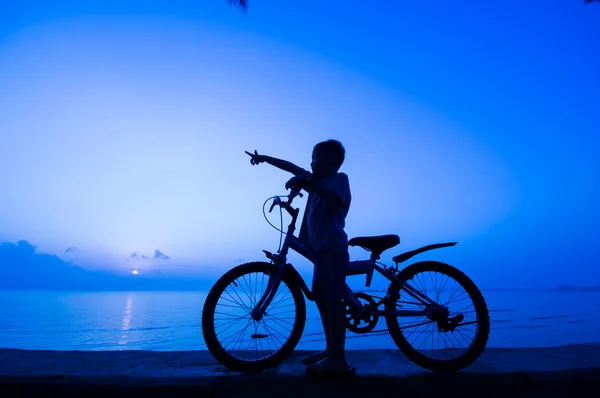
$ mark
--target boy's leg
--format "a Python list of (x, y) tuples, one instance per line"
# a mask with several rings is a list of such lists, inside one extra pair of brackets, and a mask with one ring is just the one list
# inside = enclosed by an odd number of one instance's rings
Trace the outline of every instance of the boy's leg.
[(345, 356), (345, 344), (346, 330), (344, 308), (343, 303), (339, 302), (334, 302), (329, 304), (329, 315), (331, 339), (330, 348), (331, 346), (329, 358), (331, 362), (332, 369), (342, 371), (347, 368), (347, 364)]
[(324, 351), (316, 353), (305, 358), (302, 362), (304, 365), (317, 363), (330, 355), (331, 349), (331, 344), (330, 321), (328, 308), (322, 294), (321, 289), (317, 280), (313, 277), (313, 283), (312, 290), (315, 297), (315, 303), (319, 312), (325, 335), (326, 347)]
[(330, 354), (324, 364), (324, 370), (341, 371), (345, 371), (347, 367), (345, 356), (345, 339), (346, 323), (343, 303), (342, 299), (344, 295), (347, 264), (349, 259), (347, 251), (339, 253), (333, 253), (323, 254), (319, 256), (321, 261), (315, 263), (315, 270), (316, 284), (320, 287), (321, 299), (324, 301), (329, 322), (329, 344)]
[(330, 263), (332, 283), (331, 287), (332, 293), (328, 298), (328, 307), (331, 338), (331, 349), (329, 358), (333, 370), (344, 371), (348, 367), (345, 356), (346, 321), (343, 301), (346, 277), (346, 271), (349, 258), (347, 250), (331, 256), (332, 258)]

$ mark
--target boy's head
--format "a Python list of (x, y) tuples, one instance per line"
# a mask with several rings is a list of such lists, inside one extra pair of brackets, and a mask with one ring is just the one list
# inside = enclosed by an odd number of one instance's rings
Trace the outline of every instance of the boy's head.
[(343, 146), (339, 141), (331, 139), (331, 140), (324, 141), (316, 144), (313, 150), (311, 166), (313, 174), (320, 177), (337, 173), (345, 158), (345, 150)]

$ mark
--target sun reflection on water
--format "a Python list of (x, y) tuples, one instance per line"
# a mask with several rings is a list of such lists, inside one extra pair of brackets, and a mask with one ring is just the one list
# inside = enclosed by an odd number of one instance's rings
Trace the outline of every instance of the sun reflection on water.
[(131, 326), (132, 313), (133, 301), (134, 294), (128, 294), (126, 298), (126, 304), (124, 309), (123, 314), (120, 332), (121, 332), (120, 341), (117, 343), (120, 345), (126, 345), (128, 341), (128, 337)]

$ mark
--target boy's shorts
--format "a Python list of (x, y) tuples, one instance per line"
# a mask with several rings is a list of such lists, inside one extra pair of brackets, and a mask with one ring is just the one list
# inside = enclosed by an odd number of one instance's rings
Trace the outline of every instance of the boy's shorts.
[(312, 291), (321, 295), (325, 302), (329, 303), (341, 301), (346, 293), (346, 276), (349, 260), (349, 254), (347, 249), (342, 251), (330, 253), (328, 252), (314, 253), (314, 268), (312, 286)]

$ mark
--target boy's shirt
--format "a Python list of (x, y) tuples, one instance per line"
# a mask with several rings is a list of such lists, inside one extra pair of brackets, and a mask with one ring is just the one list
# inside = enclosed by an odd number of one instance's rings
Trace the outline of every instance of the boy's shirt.
[(351, 201), (351, 195), (348, 177), (345, 173), (338, 173), (332, 177), (321, 180), (326, 186), (334, 191), (342, 200), (342, 205), (335, 206), (324, 199), (315, 193), (310, 193), (308, 198), (304, 216), (299, 235), (299, 239), (314, 251), (319, 252), (336, 252), (348, 249), (348, 240), (347, 235), (344, 230), (345, 226), (345, 219), (348, 213)]

